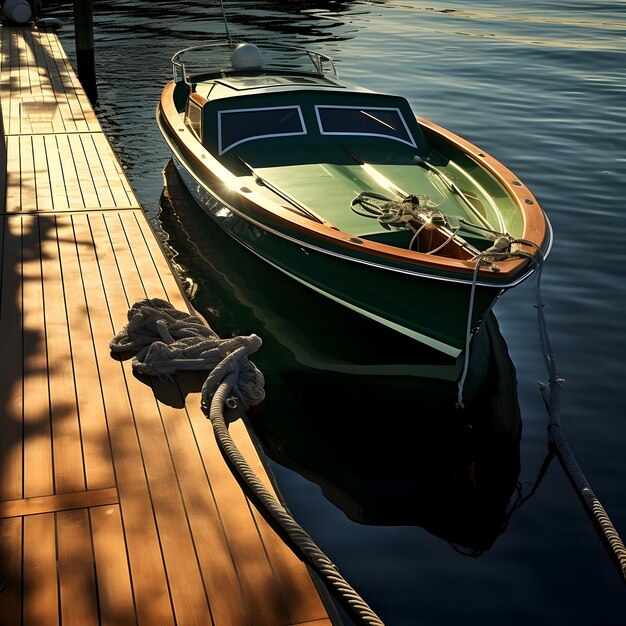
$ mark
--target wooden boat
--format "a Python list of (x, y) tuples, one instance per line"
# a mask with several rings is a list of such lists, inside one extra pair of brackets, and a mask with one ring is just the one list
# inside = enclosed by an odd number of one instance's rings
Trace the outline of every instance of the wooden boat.
[(533, 274), (547, 256), (553, 239), (549, 222), (530, 190), (507, 168), (476, 146), (435, 124), (414, 115), (406, 99), (396, 95), (374, 92), (339, 80), (333, 60), (316, 52), (272, 46), (261, 50), (252, 44), (189, 47), (173, 56), (174, 79), (165, 85), (157, 110), (157, 120), (183, 180), (199, 204), (229, 234), (258, 257), (308, 287), (377, 322), (457, 358), (498, 297)]

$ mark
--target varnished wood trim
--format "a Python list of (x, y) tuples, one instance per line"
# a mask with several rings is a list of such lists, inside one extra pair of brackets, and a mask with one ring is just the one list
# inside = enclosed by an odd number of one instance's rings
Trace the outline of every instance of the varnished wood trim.
[(484, 167), (503, 185), (519, 209), (524, 219), (524, 227), (523, 238), (533, 241), (539, 244), (545, 240), (547, 227), (543, 212), (535, 197), (531, 192), (516, 175), (500, 162), (490, 155), (473, 144), (450, 131), (432, 122), (420, 117), (416, 117), (417, 121), (424, 127), (434, 133), (444, 138)]
[(194, 101), (197, 105), (204, 106), (208, 101), (208, 100), (199, 94), (193, 91), (190, 95), (190, 99)]
[(62, 511), (115, 504), (119, 502), (116, 487), (95, 490), (81, 491), (56, 495), (27, 498), (18, 500), (0, 501), (0, 519)]

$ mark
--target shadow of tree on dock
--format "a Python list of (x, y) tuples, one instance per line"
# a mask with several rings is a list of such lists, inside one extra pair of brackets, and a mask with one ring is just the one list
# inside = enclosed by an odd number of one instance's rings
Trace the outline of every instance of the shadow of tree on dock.
[[(13, 120), (15, 126), (9, 131), (5, 115), (10, 111), (22, 113), (22, 93), (32, 99), (31, 85), (20, 85), (26, 71), (33, 72), (33, 64), (40, 63), (39, 76), (51, 84), (55, 79), (43, 74), (55, 61), (38, 47), (35, 52), (29, 28), (2, 28), (3, 52), (1, 81), (3, 100), (0, 112), (0, 274), (0, 344), (3, 353), (0, 362), (0, 583), (7, 584), (0, 596), (0, 623), (19, 624), (23, 613), (37, 622), (36, 615), (58, 610), (58, 575), (83, 599), (82, 606), (93, 598), (91, 609), (98, 613), (94, 591), (93, 550), (89, 531), (90, 512), (82, 510), (81, 537), (73, 537), (89, 549), (79, 555), (70, 549), (58, 553), (59, 514), (50, 512), (24, 517), (18, 515), (27, 499), (115, 486), (104, 409), (94, 411), (105, 426), (95, 433), (91, 411), (102, 394), (77, 386), (76, 373), (89, 367), (80, 348), (86, 338), (92, 346), (89, 328), (85, 320), (72, 331), (69, 323), (85, 316), (87, 308), (80, 276), (79, 251), (94, 247), (91, 240), (75, 236), (72, 216), (37, 213), (36, 186), (33, 171), (21, 176), (20, 168), (19, 141), (23, 133), (50, 131), (49, 127), (34, 128), (31, 120), (24, 124), (18, 114)], [(92, 578), (85, 580), (74, 579), (72, 571), (77, 559), (88, 566)], [(63, 84), (66, 89), (76, 91), (76, 85)], [(24, 72), (11, 71), (12, 66), (22, 67)], [(16, 140), (7, 148), (9, 134)], [(27, 195), (34, 202), (22, 204)], [(13, 511), (5, 514), (7, 502)], [(46, 527), (46, 534), (34, 531)], [(6, 169), (13, 160), (11, 172)]]

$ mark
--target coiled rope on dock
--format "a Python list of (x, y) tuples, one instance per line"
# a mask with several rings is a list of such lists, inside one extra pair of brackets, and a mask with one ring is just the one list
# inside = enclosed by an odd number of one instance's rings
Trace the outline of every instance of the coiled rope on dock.
[(133, 370), (138, 373), (171, 380), (178, 370), (194, 370), (210, 372), (202, 387), (201, 396), (202, 409), (211, 422), (218, 444), (259, 503), (291, 540), (309, 564), (362, 624), (372, 626), (384, 626), (383, 622), (343, 577), (336, 566), (325, 554), (278, 500), (261, 482), (238, 449), (228, 430), (224, 414), (224, 407), (233, 408), (239, 404), (246, 410), (260, 403), (265, 397), (263, 375), (248, 358), (263, 344), (257, 335), (222, 339), (198, 317), (176, 309), (168, 302), (157, 298), (138, 301), (128, 311), (128, 323), (110, 342), (109, 346), (114, 353), (136, 351), (132, 364)]
[(211, 371), (205, 385), (215, 387), (228, 372), (236, 370), (238, 375), (231, 392), (247, 407), (260, 403), (265, 397), (263, 375), (252, 362), (246, 359), (234, 360), (233, 355), (237, 349), (245, 347), (247, 354), (254, 352), (261, 346), (261, 339), (255, 335), (234, 337), (222, 339), (198, 317), (176, 309), (167, 301), (156, 298), (138, 301), (128, 310), (128, 324), (108, 343), (111, 350), (118, 353), (136, 351), (132, 364), (133, 370), (139, 374), (159, 377), (164, 380), (171, 380), (176, 372), (186, 370)]

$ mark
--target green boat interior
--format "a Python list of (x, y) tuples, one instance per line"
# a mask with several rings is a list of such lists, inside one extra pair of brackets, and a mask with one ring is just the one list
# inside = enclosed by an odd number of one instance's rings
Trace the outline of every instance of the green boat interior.
[(179, 81), (175, 94), (178, 111), (206, 149), (237, 176), (253, 176), (258, 184), (279, 195), (281, 204), (312, 219), (330, 222), (335, 228), (360, 238), (437, 255), (466, 259), (490, 247), (499, 232), (519, 239), (523, 231), (522, 217), (504, 187), (489, 171), (472, 158), (417, 122), (407, 101), (402, 97), (372, 92), (321, 76), (255, 71), (202, 77), (191, 85), (197, 96), (189, 99), (189, 86)]

